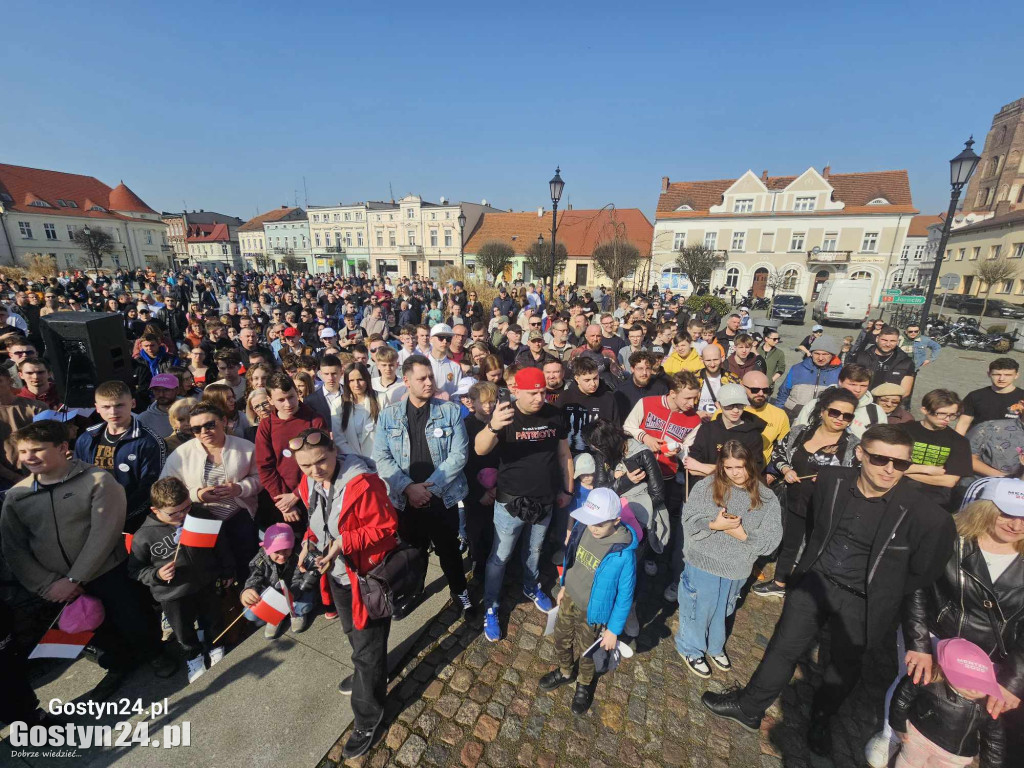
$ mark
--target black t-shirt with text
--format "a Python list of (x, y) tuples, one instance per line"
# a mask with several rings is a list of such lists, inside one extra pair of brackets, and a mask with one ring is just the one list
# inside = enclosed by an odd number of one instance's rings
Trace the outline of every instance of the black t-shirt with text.
[(513, 421), (498, 434), (498, 445), (495, 450), (499, 457), (498, 491), (504, 496), (529, 496), (542, 497), (553, 500), (563, 486), (562, 471), (558, 459), (558, 446), (560, 441), (568, 438), (568, 431), (565, 415), (559, 408), (545, 403), (536, 414), (525, 414), (513, 405), (514, 414)]
[[(915, 464), (943, 467), (947, 473), (961, 477), (973, 475), (971, 450), (969, 440), (948, 427), (940, 430), (929, 430), (919, 422), (909, 422), (899, 426), (913, 439), (912, 460)], [(918, 483), (921, 492), (945, 508), (949, 506), (952, 489), (939, 486)]]
[(1001, 394), (996, 392), (990, 386), (970, 392), (963, 400), (963, 415), (973, 416), (972, 427), (984, 422), (1009, 418), (1016, 418), (1018, 414), (1010, 409), (1024, 399), (1024, 389), (1016, 387), (1010, 392)]

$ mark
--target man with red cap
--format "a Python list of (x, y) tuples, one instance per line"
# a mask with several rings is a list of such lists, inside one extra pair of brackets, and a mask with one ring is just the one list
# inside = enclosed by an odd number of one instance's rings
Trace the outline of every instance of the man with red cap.
[(486, 638), (493, 643), (501, 638), (498, 612), (505, 568), (524, 530), (529, 541), (523, 548), (523, 592), (541, 611), (549, 612), (554, 606), (539, 584), (539, 565), (540, 553), (555, 506), (567, 507), (572, 499), (574, 474), (565, 415), (560, 409), (545, 402), (545, 376), (539, 368), (523, 368), (516, 373), (513, 386), (514, 402), (499, 401), (486, 427), (478, 432), (474, 442), (475, 451), (480, 457), (496, 451), (499, 459), (497, 488), (494, 510), (494, 541), (486, 567), (484, 595), (485, 618), (484, 627)]

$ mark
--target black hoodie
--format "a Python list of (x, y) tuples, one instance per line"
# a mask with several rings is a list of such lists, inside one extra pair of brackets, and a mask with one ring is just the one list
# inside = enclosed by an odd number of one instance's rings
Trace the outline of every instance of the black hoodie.
[(565, 413), (569, 431), (568, 439), (571, 451), (574, 455), (588, 450), (582, 435), (584, 427), (598, 418), (618, 423), (616, 402), (613, 391), (602, 381), (595, 392), (590, 395), (583, 394), (575, 383), (558, 399), (557, 404)]
[[(739, 422), (732, 428), (726, 429), (723, 423), (721, 414), (715, 415), (713, 419), (704, 421), (699, 428), (688, 455), (704, 464), (714, 464), (718, 461), (720, 448), (728, 440), (738, 441), (752, 453), (755, 465), (759, 474), (764, 470), (764, 461), (762, 431), (767, 425), (763, 419), (751, 413), (744, 411)], [(692, 484), (704, 478), (696, 475), (689, 475)]]

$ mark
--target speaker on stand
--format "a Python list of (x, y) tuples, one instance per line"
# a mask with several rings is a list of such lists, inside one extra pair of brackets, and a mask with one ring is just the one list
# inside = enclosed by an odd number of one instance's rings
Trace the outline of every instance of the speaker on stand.
[(95, 388), (102, 382), (117, 379), (133, 387), (133, 364), (131, 354), (131, 345), (126, 338), (123, 315), (115, 313), (74, 312), (57, 312), (41, 318), (40, 331), (46, 348), (45, 356), (50, 364), (59, 397), (69, 408), (94, 407)]

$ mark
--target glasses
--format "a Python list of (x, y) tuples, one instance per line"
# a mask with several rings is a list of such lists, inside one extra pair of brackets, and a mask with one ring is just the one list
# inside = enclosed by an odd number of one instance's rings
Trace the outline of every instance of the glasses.
[(948, 413), (944, 413), (932, 411), (927, 411), (932, 417), (940, 420), (949, 421), (956, 418), (959, 414), (958, 412)]
[(329, 440), (328, 436), (319, 430), (310, 433), (304, 437), (299, 436), (288, 441), (288, 448), (293, 452), (300, 451), (305, 445), (314, 446), (319, 445), (325, 441)]
[(9, 354), (11, 356), (26, 356), (30, 354), (28, 351), (15, 351), (11, 350)]
[(723, 411), (728, 410), (737, 409), (741, 410), (745, 408), (745, 404), (729, 404), (727, 405), (722, 405), (721, 408)]
[(906, 459), (899, 459), (879, 454), (872, 453), (861, 447), (862, 452), (867, 456), (871, 464), (878, 467), (885, 467), (891, 462), (895, 470), (899, 472), (903, 472), (907, 471), (913, 462)]
[(540, 321), (538, 321), (534, 322), (532, 321), (528, 324), (532, 327), (538, 327), (542, 326)]
[(829, 417), (835, 419), (839, 419), (849, 423), (854, 419), (854, 412), (844, 412), (834, 408), (829, 408), (825, 410)]
[(190, 425), (193, 433), (201, 433), (207, 431), (215, 431), (217, 426), (217, 421), (215, 419), (210, 421), (199, 424)]
[(753, 387), (745, 385), (743, 386), (750, 392), (756, 394), (768, 394), (772, 391), (770, 387)]
[(262, 410), (271, 408), (269, 401), (263, 401), (258, 403), (253, 403), (252, 406), (254, 410)]

